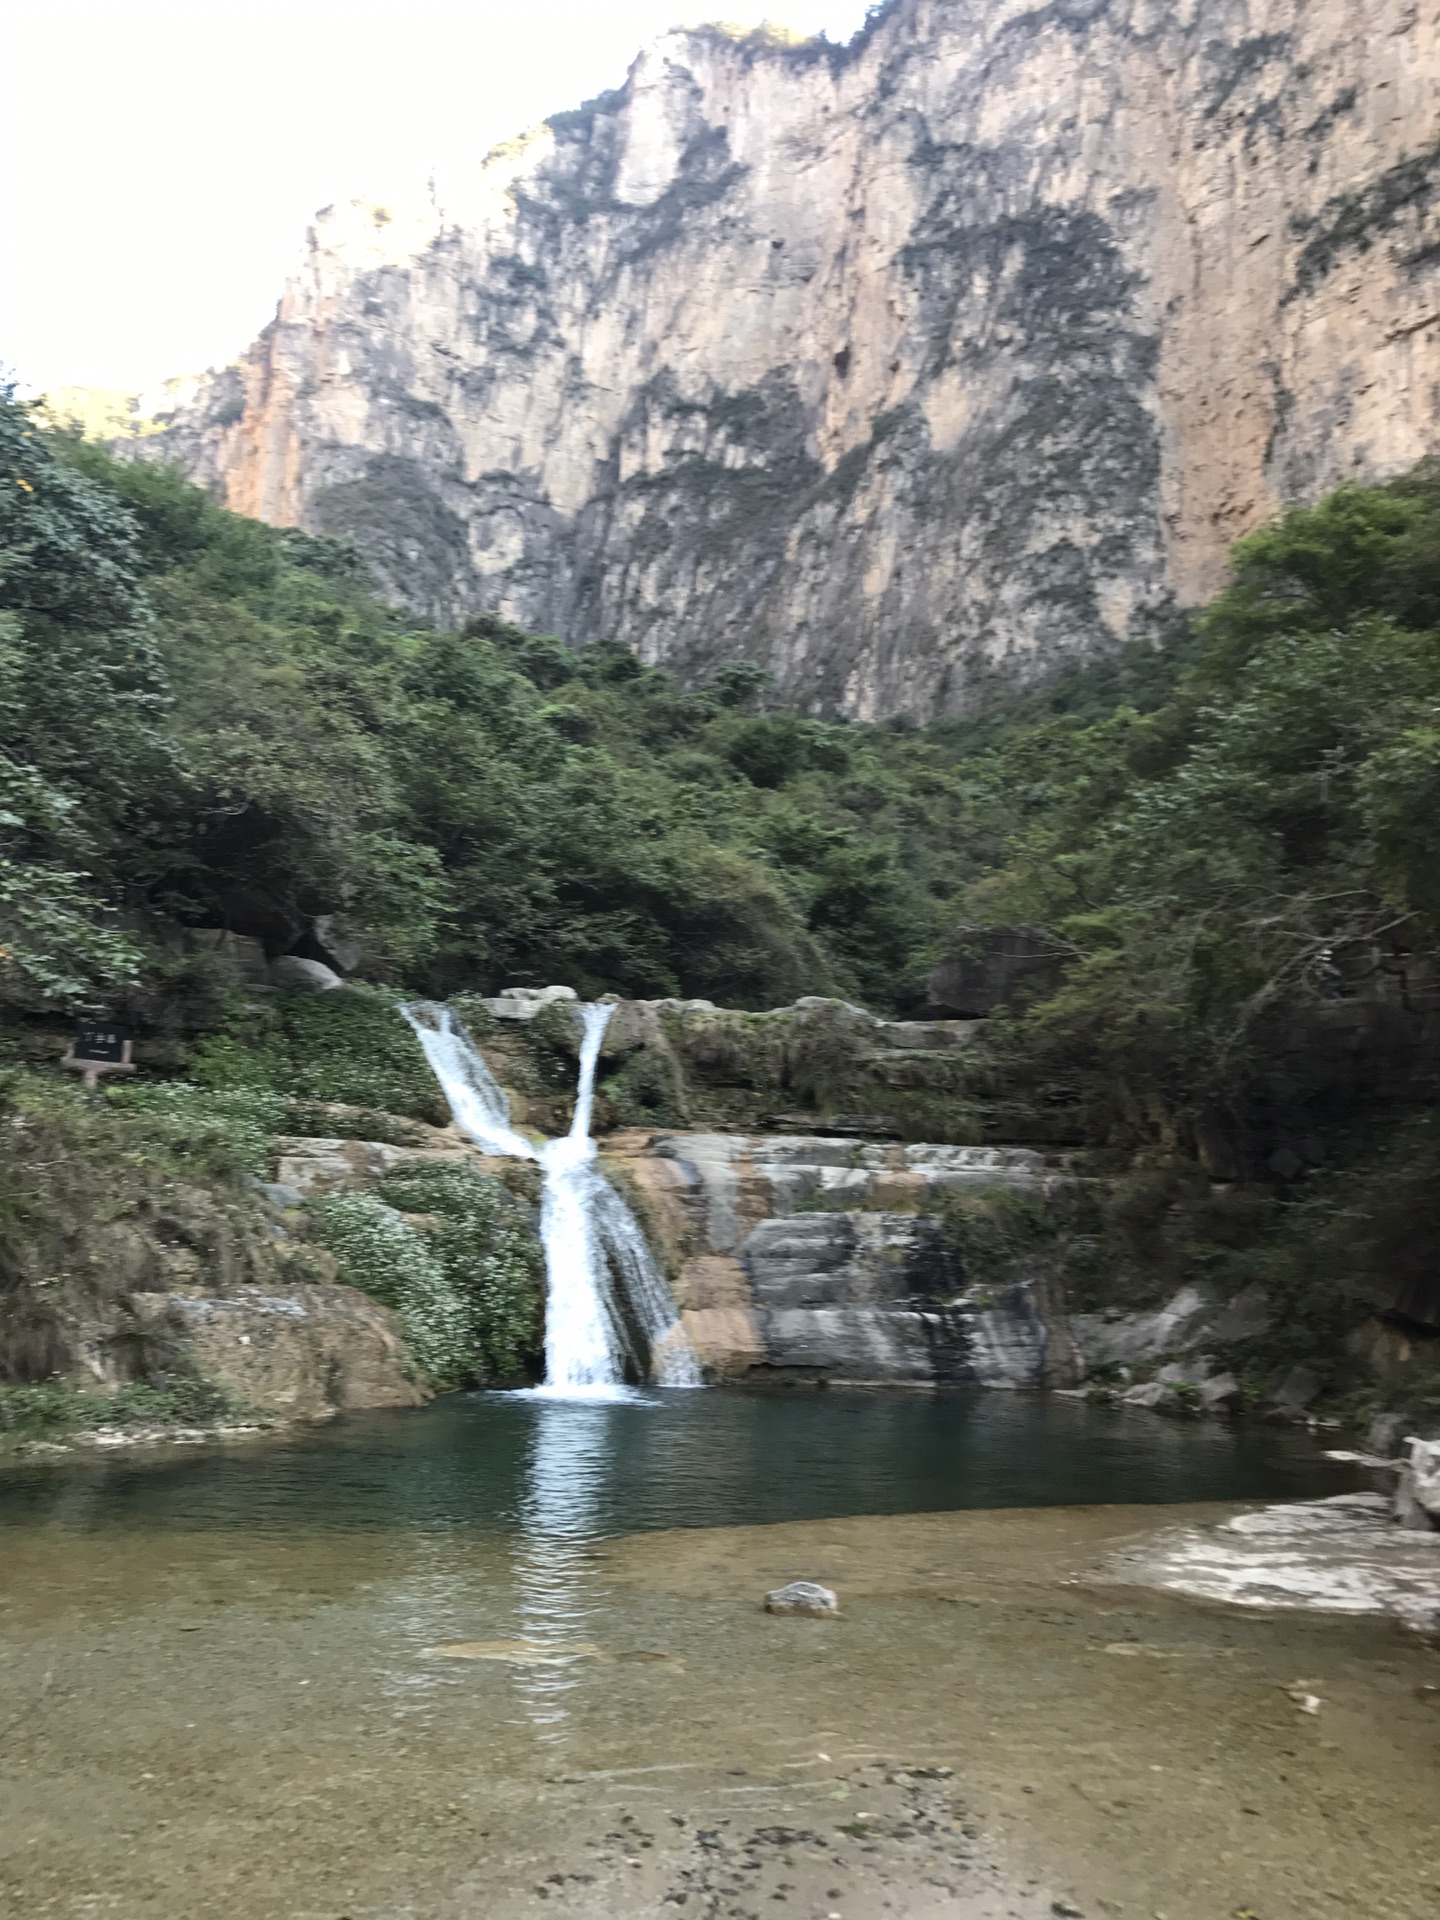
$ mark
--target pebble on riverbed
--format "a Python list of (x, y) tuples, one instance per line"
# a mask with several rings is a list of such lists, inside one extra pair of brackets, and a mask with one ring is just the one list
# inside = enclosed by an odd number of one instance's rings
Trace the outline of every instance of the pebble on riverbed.
[(764, 1607), (767, 1612), (778, 1614), (796, 1614), (817, 1617), (829, 1617), (839, 1614), (838, 1597), (833, 1591), (817, 1583), (798, 1580), (765, 1594)]

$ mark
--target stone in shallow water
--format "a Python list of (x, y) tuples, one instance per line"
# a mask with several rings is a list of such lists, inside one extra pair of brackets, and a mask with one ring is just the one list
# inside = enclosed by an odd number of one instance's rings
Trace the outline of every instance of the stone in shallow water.
[(817, 1583), (797, 1580), (766, 1594), (764, 1604), (766, 1612), (781, 1614), (798, 1614), (816, 1617), (826, 1617), (838, 1614), (838, 1597), (833, 1591)]

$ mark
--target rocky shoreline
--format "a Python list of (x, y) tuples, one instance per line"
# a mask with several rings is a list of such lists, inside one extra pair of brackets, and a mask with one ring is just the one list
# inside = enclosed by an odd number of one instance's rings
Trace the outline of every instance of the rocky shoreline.
[(1383, 1494), (1361, 1492), (1243, 1511), (1217, 1523), (1169, 1527), (1122, 1549), (1107, 1561), (1105, 1577), (1243, 1609), (1293, 1610), (1385, 1617), (1426, 1635), (1440, 1634), (1440, 1531), (1399, 1526), (1393, 1505)]

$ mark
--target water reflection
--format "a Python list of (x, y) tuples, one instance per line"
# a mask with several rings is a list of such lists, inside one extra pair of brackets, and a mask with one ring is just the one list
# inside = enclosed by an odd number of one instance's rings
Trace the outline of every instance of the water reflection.
[(613, 1452), (611, 1409), (603, 1402), (553, 1400), (536, 1404), (528, 1451), (526, 1488), (519, 1505), (520, 1536), (512, 1562), (519, 1638), (541, 1652), (539, 1661), (515, 1666), (515, 1685), (528, 1719), (543, 1738), (552, 1738), (568, 1716), (567, 1697), (582, 1680), (592, 1627), (597, 1614), (597, 1575), (592, 1546), (599, 1529), (605, 1483)]
[(339, 1530), (413, 1539), (601, 1534), (960, 1508), (1308, 1497), (1339, 1492), (1356, 1482), (1322, 1459), (1307, 1435), (1263, 1425), (1165, 1421), (1147, 1413), (1123, 1414), (1067, 1400), (995, 1393), (885, 1394), (839, 1390), (794, 1395), (661, 1391), (601, 1403), (509, 1394), (449, 1395), (419, 1413), (360, 1415), (245, 1447), (5, 1464), (0, 1469), (0, 1526), (72, 1533), (222, 1530), (251, 1552), (258, 1538), (279, 1543)]

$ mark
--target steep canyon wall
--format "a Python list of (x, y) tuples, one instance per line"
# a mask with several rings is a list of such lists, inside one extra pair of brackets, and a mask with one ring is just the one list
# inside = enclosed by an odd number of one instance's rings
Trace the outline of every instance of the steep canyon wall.
[(355, 203), (322, 213), (271, 327), (137, 450), (178, 460), (242, 513), (357, 539), (391, 593), (437, 621), (488, 610), (580, 645), (607, 636), (691, 675), (740, 656), (765, 662), (798, 702), (868, 718), (972, 708), (997, 679), (1034, 680), (1060, 661), (1154, 633), (1221, 582), (1227, 545), (1282, 503), (1310, 498), (1346, 477), (1383, 478), (1440, 445), (1440, 4), (1435, 0), (896, 0), (848, 50), (702, 31), (670, 34), (638, 58), (623, 90), (556, 118), (414, 212)]

